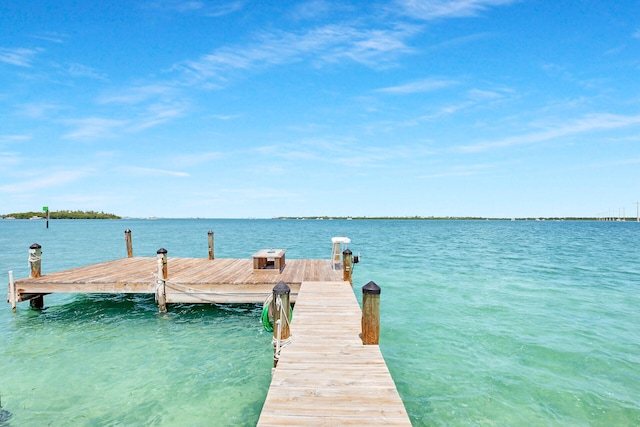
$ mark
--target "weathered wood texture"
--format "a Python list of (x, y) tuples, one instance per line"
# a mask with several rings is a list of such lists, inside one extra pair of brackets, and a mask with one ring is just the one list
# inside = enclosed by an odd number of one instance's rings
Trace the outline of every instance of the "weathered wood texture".
[[(275, 284), (282, 280), (291, 287), (291, 298), (294, 302), (302, 281), (322, 281), (339, 280), (342, 276), (341, 272), (331, 270), (331, 260), (288, 260), (282, 274), (275, 270), (254, 273), (252, 259), (247, 259), (168, 258), (168, 278), (166, 282), (166, 303), (182, 302), (191, 303), (261, 303), (270, 295)], [(120, 259), (58, 272), (45, 274), (40, 277), (15, 280), (17, 301), (25, 301), (28, 294), (67, 293), (155, 293), (158, 269), (156, 257), (134, 257)]]
[(361, 311), (349, 281), (334, 281), (321, 283), (304, 282), (301, 287), (294, 310), (291, 328), (291, 344), (281, 350), (279, 362), (274, 371), (271, 385), (257, 426), (275, 426), (292, 425), (301, 426), (374, 425), (411, 426), (410, 420), (380, 350), (377, 345), (363, 345), (360, 338), (361, 320)]

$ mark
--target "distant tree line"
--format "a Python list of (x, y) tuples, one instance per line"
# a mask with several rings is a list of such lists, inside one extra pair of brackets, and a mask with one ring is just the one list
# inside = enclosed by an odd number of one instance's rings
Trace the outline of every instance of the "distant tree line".
[[(475, 220), (492, 220), (503, 221), (508, 220), (531, 221), (547, 221), (559, 221), (564, 220), (589, 221), (599, 219), (594, 217), (519, 217), (515, 218), (485, 217), (463, 216), (463, 217), (448, 216), (444, 217), (434, 216), (357, 216), (349, 217), (337, 216), (331, 217), (327, 216), (311, 217), (293, 217), (279, 216), (272, 219), (299, 219), (308, 220), (319, 219), (340, 220), (344, 219), (363, 220)], [(636, 218), (626, 218), (626, 220), (636, 220)]]
[[(49, 219), (120, 219), (121, 217), (109, 213), (93, 211), (82, 211), (78, 210), (74, 211), (68, 210), (62, 210), (58, 211), (49, 211)], [(3, 215), (3, 218), (12, 217), (16, 219), (29, 219), (35, 217), (46, 218), (46, 213), (42, 211), (38, 212), (32, 212), (12, 213)]]

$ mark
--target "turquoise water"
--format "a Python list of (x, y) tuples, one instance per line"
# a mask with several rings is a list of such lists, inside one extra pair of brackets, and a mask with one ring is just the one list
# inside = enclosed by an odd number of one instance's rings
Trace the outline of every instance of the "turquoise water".
[[(0, 272), (8, 283), (8, 269), (18, 278), (28, 276), (27, 249), (35, 241), (43, 246), (43, 273), (126, 256), (123, 230), (132, 229), (134, 255), (153, 257), (160, 246), (166, 248), (170, 256), (207, 257), (207, 230), (215, 230), (215, 257), (247, 257), (265, 247), (287, 247), (287, 258), (330, 258), (332, 236), (346, 235), (352, 239), (351, 249), (363, 257), (354, 270), (354, 287), (359, 299), (360, 288), (372, 279), (381, 287), (381, 348), (414, 425), (564, 425), (581, 426), (640, 425), (640, 224), (634, 222), (468, 221), (343, 221), (161, 219), (102, 221), (53, 220), (47, 230), (43, 221), (0, 220)], [(15, 314), (7, 303), (0, 304), (0, 426), (252, 425), (256, 423), (269, 386), (272, 350), (270, 334), (261, 329), (259, 305), (171, 305), (168, 314), (159, 314), (153, 296), (69, 295), (46, 295), (44, 312), (31, 311), (28, 303), (20, 303)]]

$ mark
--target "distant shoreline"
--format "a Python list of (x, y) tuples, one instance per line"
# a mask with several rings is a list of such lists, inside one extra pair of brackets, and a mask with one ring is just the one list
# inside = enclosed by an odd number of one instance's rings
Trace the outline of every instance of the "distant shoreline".
[[(61, 211), (49, 211), (49, 219), (121, 219), (121, 217), (113, 214), (101, 212), (89, 211), (75, 211), (63, 210)], [(12, 213), (4, 215), (0, 215), (3, 219), (9, 220), (14, 219), (26, 219), (31, 220), (42, 219), (46, 219), (46, 212), (21, 212), (19, 213)]]
[[(328, 216), (314, 217), (296, 217), (281, 216), (272, 219), (291, 220), (431, 220), (435, 221), (448, 220), (457, 220), (462, 221), (467, 220), (514, 221), (601, 221), (605, 218), (589, 217), (514, 217), (510, 218), (504, 217), (461, 217), (411, 216), (406, 217), (402, 216), (380, 216), (344, 217), (338, 216), (332, 217)], [(636, 222), (636, 218), (627, 217), (619, 219), (618, 218), (606, 219), (608, 221), (631, 221)]]
[[(325, 220), (329, 221), (336, 220), (381, 221), (385, 220), (420, 221), (597, 221), (620, 222), (638, 222), (636, 217), (615, 218), (583, 217), (475, 217), (467, 216), (463, 217), (447, 216), (443, 217), (431, 216), (281, 216), (269, 218), (260, 218), (256, 217), (246, 218), (237, 218), (173, 217), (123, 217), (109, 213), (90, 211), (50, 211), (48, 219), (121, 219), (125, 220), (134, 219), (212, 219), (239, 219), (256, 220), (260, 219), (283, 220), (307, 220), (312, 221)], [(0, 214), (0, 219), (7, 220), (29, 220), (46, 219), (46, 214), (42, 212), (24, 212), (20, 213)]]

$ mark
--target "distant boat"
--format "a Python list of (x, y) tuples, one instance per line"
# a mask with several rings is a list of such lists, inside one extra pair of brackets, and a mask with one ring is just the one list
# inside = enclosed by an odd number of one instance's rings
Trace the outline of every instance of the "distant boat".
[(354, 219), (350, 216), (346, 218), (348, 219), (346, 220), (350, 220)]
[(29, 219), (32, 220), (39, 220), (43, 218), (39, 216), (38, 216), (33, 216)]
[(7, 216), (9, 217), (4, 217), (4, 219), (11, 220), (15, 220), (16, 218), (12, 216)]

